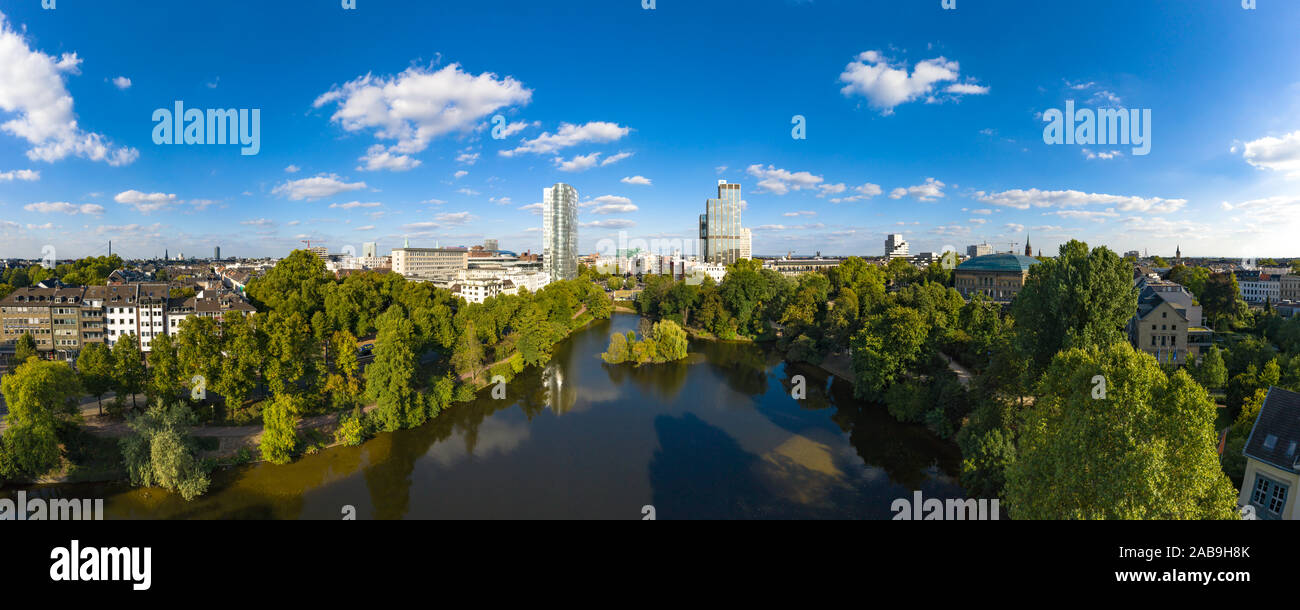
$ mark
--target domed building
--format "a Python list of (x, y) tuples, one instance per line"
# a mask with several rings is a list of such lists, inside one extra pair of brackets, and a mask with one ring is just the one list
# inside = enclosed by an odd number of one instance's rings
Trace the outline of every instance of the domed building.
[(1022, 287), (1030, 267), (1041, 262), (1036, 258), (1009, 253), (997, 253), (968, 259), (954, 269), (954, 287), (964, 298), (969, 299), (977, 294), (983, 294), (995, 301), (1010, 302)]

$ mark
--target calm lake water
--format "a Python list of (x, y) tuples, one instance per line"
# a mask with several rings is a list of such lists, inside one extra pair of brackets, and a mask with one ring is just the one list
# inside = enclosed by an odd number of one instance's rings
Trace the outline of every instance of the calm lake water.
[[(962, 497), (957, 480), (958, 450), (918, 426), (898, 424), (881, 405), (854, 400), (851, 387), (814, 367), (784, 364), (773, 352), (751, 344), (693, 341), (687, 362), (653, 366), (607, 365), (599, 360), (611, 333), (636, 329), (637, 316), (617, 313), (612, 320), (594, 324), (558, 345), (551, 365), (526, 371), (511, 382), (506, 400), (493, 400), (486, 390), (476, 402), (458, 404), (419, 429), (382, 434), (359, 447), (330, 449), (283, 466), (261, 464), (216, 472), (208, 495), (190, 503), (159, 489), (134, 489), (122, 484), (81, 484), (29, 488), (29, 494), (104, 499), (107, 519), (185, 518), (340, 519), (345, 506), (354, 506), (358, 519), (503, 518), (641, 519), (644, 505), (653, 505), (658, 519), (891, 518), (890, 502), (920, 489), (927, 498)], [(808, 380), (807, 398), (798, 402), (790, 397), (791, 377), (801, 374)]]

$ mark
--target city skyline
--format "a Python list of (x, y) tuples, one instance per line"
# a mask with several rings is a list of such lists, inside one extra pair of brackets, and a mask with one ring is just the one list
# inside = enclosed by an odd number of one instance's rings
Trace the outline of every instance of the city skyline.
[[(540, 189), (555, 182), (571, 183), (585, 198), (578, 201), (579, 253), (624, 230), (632, 237), (696, 239), (700, 206), (719, 179), (740, 185), (754, 254), (877, 255), (887, 234), (903, 233), (915, 253), (988, 243), (997, 251), (1023, 247), (1027, 237), (1047, 256), (1072, 237), (1123, 252), (1257, 258), (1300, 256), (1291, 236), (1300, 227), (1300, 68), (1282, 60), (1300, 50), (1287, 28), (1300, 18), (1297, 4), (1270, 3), (1250, 12), (1231, 2), (1185, 6), (1099, 2), (1096, 12), (1117, 15), (1106, 35), (1062, 42), (1056, 27), (1025, 28), (1009, 39), (988, 40), (1012, 10), (1020, 23), (1065, 23), (1068, 6), (940, 8), (939, 3), (715, 3), (642, 9), (640, 3), (578, 2), (566, 12), (540, 4), (493, 12), (493, 4), (393, 7), (370, 2), (351, 12), (333, 5), (256, 7), (259, 19), (238, 19), (252, 4), (218, 14), (180, 5), (126, 12), (111, 3), (65, 2), (48, 11), (33, 2), (0, 8), (0, 64), (17, 67), (0, 73), (0, 257), (38, 259), (53, 244), (59, 260), (116, 252), (131, 259), (220, 249), (225, 256), (282, 256), (308, 239), (336, 252), (378, 242), (381, 255), (406, 241), (418, 247), (473, 245), (495, 238), (506, 251), (542, 251)], [(246, 132), (256, 118), (258, 144), (155, 144), (163, 110), (184, 129), (184, 108), (212, 119), (211, 109), (235, 109)], [(1132, 110), (1132, 143), (1099, 145), (1104, 129), (1087, 136), (1066, 126), (1062, 145), (1044, 142), (1054, 112), (1074, 108), (1100, 125), (1108, 111)], [(568, 57), (527, 53), (537, 30), (582, 33)], [(763, 39), (817, 34), (795, 65)], [(164, 45), (138, 34), (164, 27), (178, 39), (197, 43)], [(742, 35), (714, 41), (706, 34), (722, 19)], [(490, 46), (467, 24), (489, 20), (497, 34)], [(212, 37), (225, 27), (243, 36)]]

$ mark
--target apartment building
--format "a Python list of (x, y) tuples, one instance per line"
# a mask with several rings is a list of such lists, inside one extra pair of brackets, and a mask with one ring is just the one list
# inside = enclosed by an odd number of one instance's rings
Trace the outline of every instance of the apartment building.
[(1287, 301), (1300, 301), (1300, 275), (1284, 274), (1279, 279), (1280, 300)]
[(232, 293), (211, 293), (205, 291), (182, 301), (178, 299), (172, 300), (166, 310), (166, 332), (173, 337), (179, 333), (182, 323), (189, 317), (196, 317), (210, 318), (220, 322), (226, 312), (235, 311), (242, 312), (248, 315), (256, 312), (255, 308), (245, 300)]
[(72, 353), (79, 351), (81, 343), (81, 311), (84, 288), (79, 286), (67, 286), (55, 281), (18, 289), (0, 301), (0, 349), (11, 353), (18, 339), (25, 334), (30, 334), (35, 341), (37, 350), (41, 352)]
[(1235, 273), (1239, 288), (1240, 295), (1245, 302), (1258, 304), (1267, 302), (1276, 303), (1281, 299), (1281, 275), (1260, 270), (1240, 270)]

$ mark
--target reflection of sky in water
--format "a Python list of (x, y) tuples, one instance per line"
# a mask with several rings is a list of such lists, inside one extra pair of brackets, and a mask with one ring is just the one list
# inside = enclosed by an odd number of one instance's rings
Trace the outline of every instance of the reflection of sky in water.
[[(890, 518), (890, 502), (920, 488), (928, 498), (961, 496), (954, 479), (958, 461), (955, 446), (937, 440), (919, 427), (899, 424), (881, 406), (855, 402), (847, 385), (809, 367), (789, 367), (763, 348), (750, 344), (692, 343), (692, 357), (684, 363), (642, 366), (607, 366), (599, 360), (611, 333), (635, 329), (636, 317), (623, 314), (578, 334), (556, 348), (553, 361), (541, 369), (526, 370), (510, 383), (507, 399), (497, 401), (485, 390), (475, 402), (455, 405), (419, 429), (379, 435), (361, 447), (331, 449), (286, 466), (259, 465), (217, 474), (210, 495), (190, 504), (164, 492), (102, 485), (110, 518), (167, 517), (336, 518), (343, 504), (356, 505), (359, 518), (594, 518), (639, 519), (642, 505), (655, 504), (658, 518)], [(808, 398), (796, 403), (787, 390), (793, 373), (808, 377)], [(75, 495), (87, 486), (64, 486), (55, 492)]]

